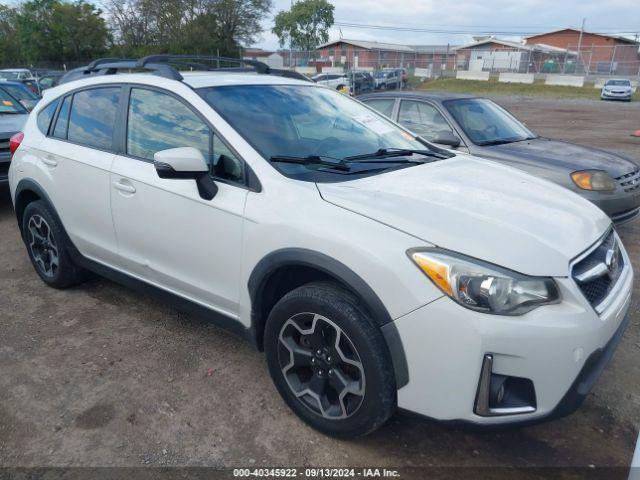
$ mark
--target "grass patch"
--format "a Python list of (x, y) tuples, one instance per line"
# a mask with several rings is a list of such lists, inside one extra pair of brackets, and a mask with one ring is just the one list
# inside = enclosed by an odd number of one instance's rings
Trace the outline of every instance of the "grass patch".
[[(507, 95), (540, 96), (560, 98), (580, 98), (600, 100), (600, 90), (595, 88), (590, 84), (584, 87), (552, 86), (545, 85), (543, 81), (537, 81), (533, 84), (500, 83), (495, 79), (484, 81), (449, 79), (435, 79), (415, 84), (415, 88), (419, 90), (451, 92), (484, 96), (497, 95)], [(640, 89), (633, 95), (633, 100), (640, 101)]]

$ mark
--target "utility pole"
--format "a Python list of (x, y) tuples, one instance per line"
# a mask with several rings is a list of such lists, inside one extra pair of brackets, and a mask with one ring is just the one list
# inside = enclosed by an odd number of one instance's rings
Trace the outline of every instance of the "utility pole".
[[(577, 52), (578, 57), (577, 59), (579, 63), (581, 59), (581, 49), (582, 41), (585, 25), (585, 20), (586, 20), (583, 16), (581, 27), (578, 43)], [(579, 65), (576, 65), (576, 71), (578, 66)], [(584, 62), (582, 62), (583, 64), (584, 66)]]
[[(289, 32), (290, 37), (289, 42), (290, 46), (289, 59), (289, 69), (291, 69), (293, 68), (292, 61), (292, 41), (291, 32)], [(292, 10), (293, 6), (293, 0), (291, 0), (291, 8), (290, 12)]]

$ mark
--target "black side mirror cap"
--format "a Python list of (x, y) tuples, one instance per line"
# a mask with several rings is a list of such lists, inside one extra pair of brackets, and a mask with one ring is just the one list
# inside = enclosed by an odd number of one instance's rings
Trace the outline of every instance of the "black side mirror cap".
[(215, 182), (211, 177), (208, 172), (203, 172), (179, 171), (174, 170), (172, 166), (166, 163), (155, 161), (154, 166), (159, 177), (165, 179), (188, 179), (195, 180), (200, 196), (205, 200), (210, 200), (214, 198), (218, 191), (218, 187)]
[(441, 132), (437, 137), (431, 140), (432, 143), (449, 146), (453, 148), (458, 148), (461, 144), (461, 139), (451, 132)]

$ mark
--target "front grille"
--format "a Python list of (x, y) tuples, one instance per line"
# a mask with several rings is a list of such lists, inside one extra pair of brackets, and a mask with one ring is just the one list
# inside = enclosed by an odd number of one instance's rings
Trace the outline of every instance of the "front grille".
[(615, 179), (619, 186), (624, 189), (625, 192), (631, 192), (640, 189), (640, 169), (636, 169), (636, 170), (621, 176)]
[(572, 276), (578, 285), (584, 296), (594, 308), (604, 301), (614, 287), (616, 283), (619, 279), (624, 267), (624, 260), (617, 240), (613, 230), (606, 237), (591, 253), (574, 265), (572, 272)]

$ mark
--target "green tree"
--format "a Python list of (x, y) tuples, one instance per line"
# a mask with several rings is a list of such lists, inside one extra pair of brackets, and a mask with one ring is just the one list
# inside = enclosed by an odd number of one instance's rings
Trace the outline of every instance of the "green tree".
[(100, 10), (93, 5), (80, 0), (72, 3), (64, 3), (59, 0), (30, 0), (20, 6), (16, 17), (17, 31), (17, 36), (20, 47), (20, 57), (29, 64), (37, 63), (42, 61), (57, 62), (80, 61), (87, 60), (104, 53), (107, 45), (108, 31)]
[(334, 24), (334, 6), (326, 0), (301, 0), (293, 5), (289, 11), (280, 11), (276, 16), (272, 32), (277, 36), (282, 48), (290, 40), (293, 48), (307, 51), (311, 51), (319, 45), (328, 41), (329, 29)]
[(16, 27), (18, 14), (16, 9), (4, 5), (0, 5), (0, 64), (6, 66), (11, 65), (18, 61), (20, 57), (20, 44)]

